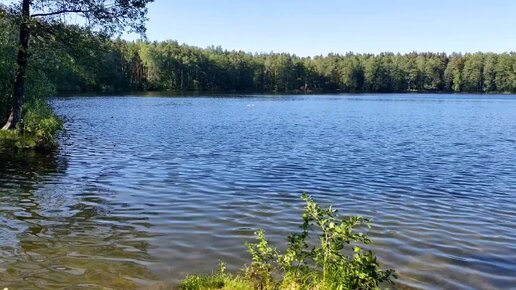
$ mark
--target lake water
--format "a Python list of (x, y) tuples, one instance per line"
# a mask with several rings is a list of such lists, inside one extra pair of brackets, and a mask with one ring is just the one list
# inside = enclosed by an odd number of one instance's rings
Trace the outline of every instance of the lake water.
[(154, 285), (174, 285), (188, 273), (209, 272), (222, 260), (233, 270), (247, 261), (244, 244), (256, 229), (265, 228), (272, 240), (278, 241), (297, 228), (302, 207), (299, 197), (305, 191), (322, 203), (335, 205), (344, 214), (363, 215), (375, 219), (371, 234), (379, 258), (385, 266), (396, 268), (399, 278), (394, 288), (447, 289), (504, 289), (516, 287), (516, 96), (430, 95), (399, 95), (250, 96), (234, 97), (85, 97), (53, 99), (52, 104), (67, 121), (59, 152), (51, 155), (0, 153), (0, 288), (21, 289), (108, 287), (117, 289), (148, 288)]

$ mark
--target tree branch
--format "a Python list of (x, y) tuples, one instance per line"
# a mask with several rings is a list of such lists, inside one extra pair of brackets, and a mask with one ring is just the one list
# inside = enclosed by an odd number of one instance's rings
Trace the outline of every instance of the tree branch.
[(74, 9), (64, 9), (66, 10), (62, 10), (46, 13), (37, 13), (30, 16), (33, 17), (43, 17), (57, 15), (67, 13), (87, 13), (92, 12), (92, 10)]

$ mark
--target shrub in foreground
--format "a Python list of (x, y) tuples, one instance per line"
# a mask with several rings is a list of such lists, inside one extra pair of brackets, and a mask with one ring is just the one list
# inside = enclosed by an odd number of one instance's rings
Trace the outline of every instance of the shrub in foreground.
[(33, 100), (25, 105), (23, 109), (23, 116), (22, 120), (15, 130), (4, 130), (0, 131), (0, 142), (3, 146), (21, 149), (35, 149), (43, 151), (54, 149), (57, 145), (57, 135), (63, 128), (63, 123), (61, 119), (55, 115), (50, 106), (45, 102), (41, 100)]
[(300, 232), (289, 235), (286, 251), (281, 252), (268, 241), (263, 230), (256, 232), (256, 242), (247, 244), (252, 261), (238, 274), (234, 275), (226, 272), (223, 264), (218, 272), (208, 276), (190, 275), (181, 283), (180, 288), (186, 290), (217, 289), (258, 289), (262, 290), (291, 289), (343, 290), (348, 289), (378, 289), (382, 286), (392, 282), (395, 277), (394, 269), (382, 270), (376, 257), (372, 251), (362, 249), (362, 245), (372, 242), (361, 229), (370, 227), (370, 220), (360, 217), (353, 216), (346, 218), (340, 218), (337, 211), (331, 207), (323, 208), (316, 203), (312, 198), (304, 194), (302, 198), (306, 203)]

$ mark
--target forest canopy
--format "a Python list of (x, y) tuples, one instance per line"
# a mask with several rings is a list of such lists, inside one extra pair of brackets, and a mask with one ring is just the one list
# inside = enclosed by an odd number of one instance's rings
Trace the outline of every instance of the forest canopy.
[[(429, 52), (366, 54), (350, 53), (311, 57), (301, 57), (286, 53), (251, 53), (240, 51), (230, 51), (217, 47), (199, 48), (172, 41), (154, 42), (141, 40), (131, 41), (110, 38), (78, 26), (46, 23), (55, 32), (44, 38), (36, 32), (31, 41), (31, 57), (29, 63), (27, 93), (29, 97), (59, 93), (144, 91), (149, 90), (191, 91), (224, 93), (237, 92), (277, 93), (290, 92), (462, 92), (484, 93), (516, 91), (516, 52), (450, 54)], [(5, 116), (15, 70), (17, 29), (10, 18), (4, 13), (0, 18), (0, 114)]]

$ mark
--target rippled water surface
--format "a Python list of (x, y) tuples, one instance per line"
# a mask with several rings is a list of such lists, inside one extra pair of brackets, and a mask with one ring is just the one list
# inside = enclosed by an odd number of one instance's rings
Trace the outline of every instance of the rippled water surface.
[(400, 278), (394, 288), (453, 289), (507, 289), (516, 286), (516, 96), (386, 95), (326, 96), (166, 97), (84, 97), (54, 99), (52, 104), (66, 120), (66, 130), (59, 153), (45, 156), (0, 151), (0, 288), (23, 289), (109, 287), (117, 289), (146, 288), (158, 285), (174, 285), (189, 272), (208, 272), (224, 259), (234, 270), (248, 259), (243, 244), (257, 228), (265, 228), (276, 242), (297, 227), (301, 205), (299, 195), (306, 191), (322, 202), (335, 204), (344, 213), (365, 215), (375, 219), (371, 234), (376, 252), (385, 264), (396, 269)]

